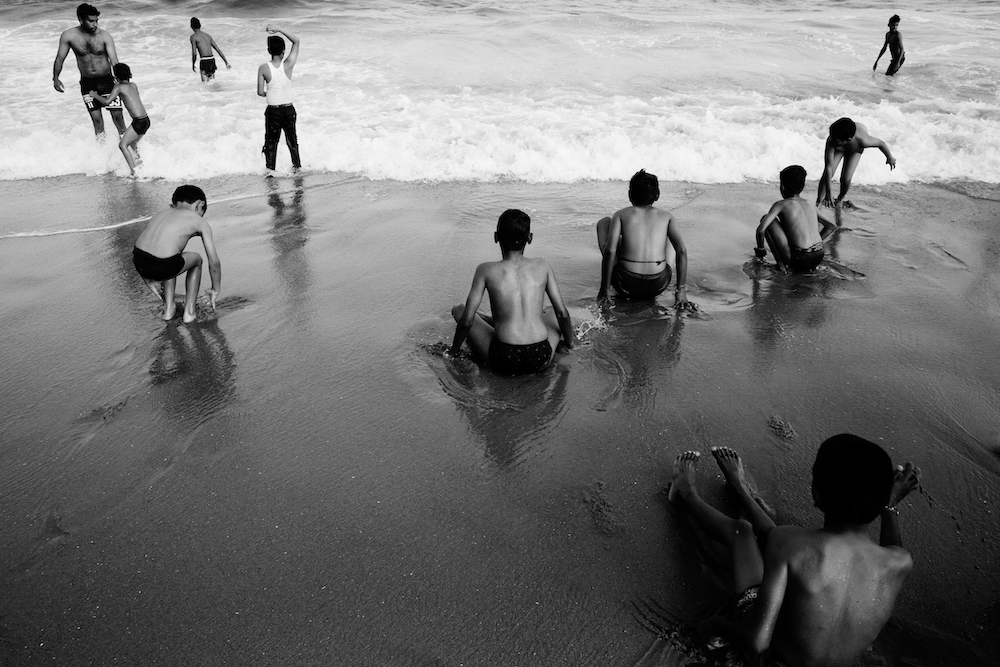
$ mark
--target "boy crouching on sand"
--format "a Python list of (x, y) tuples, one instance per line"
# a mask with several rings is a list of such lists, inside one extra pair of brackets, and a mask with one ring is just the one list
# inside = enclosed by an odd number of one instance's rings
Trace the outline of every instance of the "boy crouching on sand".
[[(549, 365), (561, 340), (568, 349), (575, 345), (575, 336), (568, 311), (560, 295), (552, 269), (543, 258), (526, 258), (523, 253), (526, 244), (531, 242), (530, 217), (520, 210), (509, 209), (500, 216), (494, 238), (501, 248), (502, 261), (481, 263), (476, 269), (472, 286), (465, 305), (458, 304), (451, 310), (457, 326), (450, 352), (456, 355), (467, 338), (475, 356), (499, 375), (516, 376), (538, 373)], [(485, 291), (489, 291), (492, 319), (477, 313)], [(547, 294), (554, 312), (543, 312), (543, 301)]]
[(810, 202), (799, 196), (805, 185), (806, 171), (801, 166), (793, 165), (782, 170), (779, 175), (780, 182), (779, 189), (783, 199), (774, 203), (768, 213), (761, 218), (756, 234), (755, 255), (761, 259), (766, 255), (765, 239), (778, 266), (783, 271), (789, 269), (796, 272), (807, 272), (816, 268), (825, 256), (823, 241), (838, 228), (831, 222)]
[(140, 98), (137, 85), (130, 82), (131, 74), (129, 66), (123, 63), (118, 63), (113, 67), (114, 74), (118, 82), (106, 97), (95, 91), (90, 91), (89, 95), (105, 107), (120, 96), (133, 121), (131, 125), (127, 128), (120, 139), (119, 146), (130, 169), (131, 175), (135, 175), (136, 162), (138, 158), (137, 144), (149, 129), (150, 123), (145, 109)]
[[(200, 291), (202, 258), (197, 252), (184, 252), (189, 239), (200, 235), (208, 258), (212, 287), (208, 292), (214, 310), (221, 285), (221, 263), (216, 250), (211, 227), (203, 218), (207, 209), (206, 196), (200, 188), (192, 185), (184, 185), (177, 188), (173, 195), (171, 208), (154, 215), (136, 241), (133, 251), (133, 260), (136, 270), (153, 292), (164, 301), (164, 320), (171, 320), (176, 312), (175, 295), (176, 277), (187, 271), (183, 323), (192, 323), (196, 318), (196, 300)], [(162, 282), (162, 292), (156, 288)]]
[[(807, 667), (848, 667), (856, 664), (888, 621), (901, 588), (912, 567), (911, 555), (901, 547), (897, 505), (919, 484), (919, 471), (911, 463), (893, 468), (889, 455), (879, 446), (854, 435), (844, 434), (827, 439), (818, 450), (813, 468), (812, 492), (815, 504), (824, 514), (824, 527), (817, 529), (775, 525), (751, 491), (739, 455), (730, 448), (713, 448), (713, 454), (725, 478), (738, 497), (746, 518), (732, 519), (706, 503), (695, 489), (695, 467), (700, 453), (689, 451), (677, 456), (668, 500), (684, 508), (700, 529), (725, 547), (732, 558), (734, 608), (729, 617), (713, 616), (700, 625), (699, 632), (717, 648), (725, 642), (746, 655), (756, 656), (762, 664)], [(869, 523), (881, 516), (880, 544), (875, 544), (869, 536)]]
[[(865, 126), (845, 117), (837, 120), (830, 127), (824, 150), (824, 170), (819, 183), (816, 205), (852, 208), (854, 204), (844, 199), (851, 185), (853, 176), (865, 148), (876, 147), (883, 153), (891, 170), (895, 168), (896, 162), (888, 146), (884, 141), (869, 134)], [(841, 160), (844, 162), (840, 181), (840, 192), (836, 200), (832, 201), (832, 179)]]

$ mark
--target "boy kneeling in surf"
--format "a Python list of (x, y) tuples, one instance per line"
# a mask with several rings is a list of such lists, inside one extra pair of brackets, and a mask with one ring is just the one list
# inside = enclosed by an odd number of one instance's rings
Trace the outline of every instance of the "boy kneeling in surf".
[[(688, 451), (676, 457), (668, 500), (686, 510), (697, 526), (711, 539), (721, 544), (732, 560), (732, 610), (728, 616), (713, 616), (702, 623), (698, 629), (711, 646), (721, 650), (726, 643), (744, 656), (754, 656), (752, 664), (815, 667), (848, 667), (856, 664), (888, 621), (903, 583), (913, 566), (911, 555), (901, 547), (897, 506), (919, 483), (919, 471), (909, 462), (894, 469), (887, 453), (878, 445), (848, 433), (828, 438), (819, 448), (813, 468), (812, 492), (815, 504), (824, 514), (824, 526), (819, 529), (775, 525), (748, 483), (739, 454), (725, 446), (711, 450), (726, 480), (739, 499), (745, 518), (733, 519), (707, 504), (699, 495), (695, 483), (695, 468), (700, 452)], [(869, 538), (869, 523), (881, 516), (880, 544)], [(729, 664), (739, 664), (740, 656), (729, 650)]]
[[(466, 303), (457, 305), (451, 310), (457, 325), (450, 353), (457, 354), (466, 338), (477, 360), (486, 363), (497, 375), (516, 376), (538, 373), (550, 364), (560, 342), (567, 348), (575, 346), (575, 337), (569, 313), (560, 295), (553, 271), (545, 259), (524, 257), (524, 248), (534, 238), (530, 231), (530, 217), (518, 209), (508, 209), (499, 218), (493, 240), (500, 245), (502, 257), (501, 261), (481, 263), (477, 268)], [(485, 291), (489, 292), (492, 318), (477, 313)], [(544, 298), (547, 294), (553, 310), (543, 312)]]

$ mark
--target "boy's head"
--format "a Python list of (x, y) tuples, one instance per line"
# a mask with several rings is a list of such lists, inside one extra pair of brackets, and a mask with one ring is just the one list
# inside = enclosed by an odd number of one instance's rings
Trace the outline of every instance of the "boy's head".
[(813, 469), (813, 492), (816, 503), (827, 519), (838, 523), (867, 524), (874, 520), (887, 505), (895, 474), (889, 455), (878, 445), (857, 436), (849, 434), (841, 434), (832, 437), (823, 442), (817, 453)]
[(890, 28), (894, 27), (898, 25), (900, 21), (900, 17), (898, 15), (894, 15), (888, 20), (888, 25)]
[(273, 35), (268, 37), (267, 43), (268, 53), (273, 56), (283, 55), (285, 49), (285, 43), (282, 37), (275, 35)]
[(131, 78), (131, 71), (129, 65), (122, 63), (117, 63), (113, 68), (114, 77), (118, 80), (128, 82)]
[(78, 20), (82, 23), (89, 17), (98, 17), (100, 14), (99, 10), (95, 7), (87, 3), (81, 3), (77, 9), (77, 14)]
[(192, 17), (190, 21), (190, 26), (192, 30), (200, 30), (201, 26), (200, 20), (196, 17)]
[(784, 169), (779, 173), (780, 185), (783, 195), (790, 196), (799, 194), (804, 188), (806, 176), (806, 170), (802, 167), (798, 165), (792, 165)]
[(656, 176), (648, 173), (643, 169), (635, 174), (630, 181), (628, 196), (631, 203), (637, 206), (647, 206), (652, 204), (658, 200), (660, 194), (658, 180)]
[(495, 236), (495, 241), (499, 243), (503, 251), (523, 251), (526, 244), (531, 242), (532, 236), (530, 229), (530, 217), (522, 211), (517, 209), (508, 209), (502, 213), (498, 220)]
[(172, 205), (176, 206), (177, 204), (182, 202), (186, 203), (197, 204), (197, 202), (202, 202), (204, 206), (199, 212), (203, 215), (207, 209), (207, 199), (203, 190), (196, 186), (188, 184), (178, 187), (174, 192), (172, 198)]
[(830, 127), (830, 137), (839, 142), (845, 143), (853, 139), (856, 133), (857, 127), (855, 122), (849, 118), (843, 117), (834, 122)]

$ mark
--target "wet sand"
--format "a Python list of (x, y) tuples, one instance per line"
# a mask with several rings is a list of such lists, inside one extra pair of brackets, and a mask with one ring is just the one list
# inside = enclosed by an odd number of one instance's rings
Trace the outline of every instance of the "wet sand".
[[(749, 264), (755, 223), (778, 194), (775, 185), (708, 186), (667, 182), (662, 202), (677, 214), (690, 252), (689, 292), (703, 313), (678, 319), (667, 306), (616, 306), (608, 329), (587, 334), (583, 346), (542, 376), (512, 381), (494, 378), (465, 358), (448, 361), (439, 354), (454, 333), (449, 308), (465, 298), (476, 263), (499, 256), (491, 236), (497, 215), (509, 206), (530, 212), (536, 237), (528, 252), (550, 260), (568, 304), (584, 309), (594, 302), (600, 263), (593, 223), (625, 202), (625, 184), (405, 184), (308, 175), (300, 179), (222, 179), (204, 183), (225, 273), (220, 309), (192, 326), (159, 321), (157, 305), (132, 269), (130, 250), (140, 225), (125, 224), (101, 231), (10, 238), (13, 233), (107, 227), (146, 216), (164, 206), (176, 184), (79, 177), (0, 183), (11, 213), (0, 224), (0, 315), (4, 324), (0, 505), (0, 658), (6, 664), (630, 665), (639, 660), (654, 638), (633, 615), (634, 602), (651, 599), (684, 618), (712, 595), (682, 521), (659, 496), (676, 452), (722, 444), (738, 448), (780, 522), (819, 523), (809, 495), (809, 468), (820, 440), (837, 432), (856, 431), (924, 469), (924, 490), (903, 507), (902, 534), (917, 563), (880, 645), (884, 655), (916, 664), (983, 664), (1000, 650), (1000, 566), (997, 545), (1000, 450), (1000, 245), (1000, 194), (990, 186), (853, 188), (852, 199), (866, 209), (846, 214), (828, 261), (816, 277), (785, 277)], [(725, 503), (721, 475), (703, 456), (700, 481), (708, 499)]]

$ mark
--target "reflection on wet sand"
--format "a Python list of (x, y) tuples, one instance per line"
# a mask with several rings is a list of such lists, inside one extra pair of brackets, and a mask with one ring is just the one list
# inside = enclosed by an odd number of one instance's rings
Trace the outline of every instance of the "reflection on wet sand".
[(280, 186), (276, 179), (267, 179), (268, 194), (267, 201), (273, 210), (271, 230), (271, 243), (274, 250), (273, 264), (285, 296), (284, 302), (288, 307), (286, 319), (297, 319), (305, 314), (303, 307), (308, 297), (312, 283), (312, 270), (305, 247), (309, 240), (309, 231), (304, 203), (304, 178), (298, 175), (293, 181), (294, 189), (289, 192), (280, 190)]
[(193, 326), (182, 326), (175, 323), (167, 324), (153, 345), (152, 362), (149, 367), (155, 398), (169, 416), (190, 419), (199, 424), (214, 416), (233, 400), (236, 392), (234, 355), (227, 342), (225, 335), (216, 321), (199, 321)]

